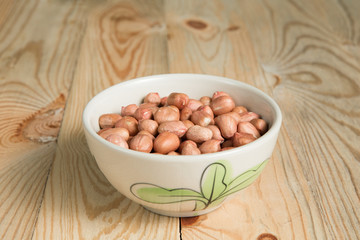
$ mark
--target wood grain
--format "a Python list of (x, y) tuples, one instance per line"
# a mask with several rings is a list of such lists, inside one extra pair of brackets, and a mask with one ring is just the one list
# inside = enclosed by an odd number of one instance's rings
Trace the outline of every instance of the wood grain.
[[(213, 213), (193, 219), (182, 219), (182, 239), (229, 239), (264, 239), (272, 237), (283, 239), (355, 239), (359, 234), (359, 178), (359, 151), (355, 146), (359, 145), (359, 98), (359, 67), (358, 60), (348, 48), (349, 42), (356, 50), (357, 34), (353, 19), (357, 18), (346, 11), (347, 7), (341, 2), (326, 4), (320, 1), (313, 5), (305, 1), (302, 5), (292, 0), (285, 5), (280, 1), (264, 2), (266, 1), (220, 2), (216, 1), (204, 8), (197, 8), (190, 4), (172, 6), (168, 4), (169, 21), (178, 23), (169, 41), (170, 70), (175, 71), (188, 71), (203, 72), (233, 77), (250, 83), (264, 90), (276, 99), (285, 113), (284, 120), (284, 127), (271, 163), (265, 170), (257, 182)], [(348, 23), (349, 32), (341, 32), (340, 26), (336, 30), (330, 23), (329, 16), (335, 16)], [(199, 23), (184, 25), (190, 20), (181, 20), (185, 13), (186, 18)], [(331, 14), (327, 16), (321, 7), (325, 5)], [(225, 29), (237, 29), (227, 34), (223, 34)], [(241, 18), (235, 13), (235, 9), (241, 10)], [(312, 17), (323, 13), (327, 18)], [(237, 50), (233, 55), (227, 52)], [(200, 6), (206, 3), (196, 2)], [(235, 55), (238, 59), (231, 59)]]
[(61, 122), (68, 90), (70, 86), (78, 54), (82, 31), (84, 26), (82, 21), (83, 11), (78, 8), (78, 4), (69, 2), (61, 4), (39, 1), (1, 1), (0, 8), (0, 141), (0, 239), (30, 239), (32, 235), (41, 203), (49, 169), (53, 161), (56, 145), (56, 140)]
[(179, 239), (179, 219), (160, 216), (152, 213), (126, 198), (113, 188), (100, 171), (86, 144), (81, 123), (81, 114), (87, 102), (98, 92), (116, 83), (138, 76), (167, 72), (167, 63), (166, 30), (163, 25), (163, 9), (160, 1), (150, 3), (145, 1), (118, 1), (113, 3), (99, 5), (90, 12), (87, 21), (88, 25), (83, 41), (81, 50), (58, 141), (58, 145), (48, 182), (34, 235), (34, 239)]

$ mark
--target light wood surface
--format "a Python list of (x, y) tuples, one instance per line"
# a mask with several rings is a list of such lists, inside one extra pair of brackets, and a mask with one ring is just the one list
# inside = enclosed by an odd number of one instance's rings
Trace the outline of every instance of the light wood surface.
[[(353, 0), (252, 1), (248, 0), (180, 1), (165, 0), (151, 1), (76, 1), (2, 0), (0, 4), (0, 239), (263, 239), (360, 239), (360, 14), (360, 2)], [(141, 76), (178, 72), (205, 73), (234, 78), (262, 89), (278, 102), (283, 113), (283, 124), (272, 159), (255, 183), (238, 193), (214, 212), (195, 218), (170, 218), (151, 213), (124, 197), (113, 188), (99, 170), (87, 147), (81, 124), (81, 115), (85, 105), (95, 94), (116, 83)]]

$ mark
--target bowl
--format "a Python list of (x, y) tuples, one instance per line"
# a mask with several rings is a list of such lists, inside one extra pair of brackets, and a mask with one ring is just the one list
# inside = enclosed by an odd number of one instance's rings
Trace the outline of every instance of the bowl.
[[(216, 209), (228, 198), (251, 184), (260, 174), (270, 159), (276, 143), (282, 119), (281, 110), (273, 99), (258, 89), (242, 82), (218, 76), (195, 74), (164, 74), (144, 77), (126, 81), (110, 87), (101, 92), (89, 101), (83, 112), (83, 126), (89, 149), (95, 158), (100, 169), (111, 184), (123, 195), (153, 212), (163, 215), (177, 217), (187, 217), (205, 214)], [(148, 92), (157, 92), (162, 96), (166, 96), (173, 92), (184, 92), (191, 98), (198, 99), (203, 96), (211, 96), (216, 91), (224, 91), (230, 94), (238, 105), (244, 105), (251, 111), (258, 113), (269, 125), (269, 130), (262, 136), (249, 144), (229, 150), (209, 154), (178, 156), (174, 156), (145, 153), (122, 148), (103, 139), (96, 133), (99, 129), (98, 120), (100, 115), (107, 113), (119, 113), (122, 106), (135, 103), (139, 104)]]

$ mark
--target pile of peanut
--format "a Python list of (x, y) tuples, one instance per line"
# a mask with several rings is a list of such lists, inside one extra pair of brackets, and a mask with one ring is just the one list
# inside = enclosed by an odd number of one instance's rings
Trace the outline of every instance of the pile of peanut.
[(98, 134), (108, 141), (117, 145), (125, 148), (148, 153), (174, 155), (190, 155), (210, 153), (227, 150), (247, 144), (255, 140), (265, 133), (268, 128), (267, 124), (258, 114), (248, 111), (246, 107), (242, 106), (237, 106), (232, 98), (226, 92), (216, 91), (212, 97), (204, 96), (198, 100), (189, 98), (185, 93), (172, 93), (169, 95), (161, 98), (159, 94), (153, 92), (146, 95), (143, 101), (140, 105), (132, 104), (122, 107), (120, 114), (114, 113), (104, 114), (100, 116), (99, 121), (100, 130)]

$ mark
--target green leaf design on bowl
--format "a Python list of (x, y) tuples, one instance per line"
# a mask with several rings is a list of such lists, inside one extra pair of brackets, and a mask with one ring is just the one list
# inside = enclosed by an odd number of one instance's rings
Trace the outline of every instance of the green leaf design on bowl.
[(232, 179), (228, 176), (229, 170), (225, 164), (221, 162), (212, 163), (205, 168), (200, 179), (200, 192), (191, 189), (183, 188), (166, 188), (150, 183), (136, 183), (131, 186), (130, 190), (134, 196), (144, 201), (157, 204), (168, 204), (189, 201), (195, 201), (196, 204), (193, 210), (196, 211), (203, 210), (209, 207), (213, 207), (220, 204), (226, 197), (250, 185), (259, 175), (269, 160), (268, 159)]

